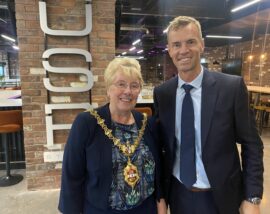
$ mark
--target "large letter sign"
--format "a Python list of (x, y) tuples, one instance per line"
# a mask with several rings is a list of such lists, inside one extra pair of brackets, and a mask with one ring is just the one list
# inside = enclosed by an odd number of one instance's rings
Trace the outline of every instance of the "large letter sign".
[(47, 25), (47, 17), (46, 2), (41, 2), (40, 0), (39, 4), (39, 8), (40, 24), (41, 28), (43, 32), (49, 35), (62, 36), (83, 36), (87, 35), (91, 32), (92, 28), (92, 6), (91, 1), (87, 1), (85, 2), (86, 20), (86, 28), (80, 31), (64, 30), (54, 30), (50, 29)]
[[(58, 67), (52, 67), (49, 63), (49, 61), (42, 60), (43, 67), (49, 72), (58, 73), (83, 74), (87, 76), (87, 81), (88, 79), (87, 85), (83, 87), (56, 87), (51, 85), (50, 82), (49, 78), (45, 78), (43, 79), (44, 85), (49, 91), (58, 92), (80, 92), (87, 91), (91, 89), (93, 85), (93, 77), (92, 72), (87, 69), (83, 68), (74, 67), (70, 68)], [(56, 54), (77, 54), (84, 55), (87, 62), (92, 62), (92, 58), (90, 53), (87, 51), (81, 49), (69, 48), (52, 48), (54, 49), (49, 49), (44, 52), (42, 57), (48, 59), (51, 55)]]
[[(85, 68), (79, 67), (54, 67), (50, 65), (49, 60), (50, 56), (57, 54), (72, 54), (81, 55), (85, 57), (86, 62), (92, 62), (92, 57), (90, 53), (86, 50), (79, 49), (75, 48), (69, 48), (66, 47), (62, 48), (54, 48), (48, 49), (44, 52), (42, 56), (43, 58), (42, 62), (43, 66), (47, 72), (63, 74), (69, 74), (86, 75), (86, 84), (81, 87), (58, 87), (52, 85), (49, 78), (44, 78), (43, 81), (45, 87), (48, 91), (57, 92), (80, 92), (89, 91), (93, 86), (93, 75), (91, 71)], [(54, 144), (53, 131), (58, 130), (70, 129), (72, 124), (53, 124), (52, 110), (67, 109), (88, 109), (93, 107), (88, 103), (70, 103), (68, 104), (45, 104), (46, 124), (46, 130), (47, 142), (46, 147), (50, 150), (57, 150), (61, 149), (61, 145), (57, 144)], [(54, 30), (49, 28), (47, 24), (47, 17), (46, 2), (42, 1), (39, 1), (39, 9), (40, 25), (43, 32), (48, 35), (59, 36), (76, 36), (76, 37), (88, 35), (92, 29), (92, 6), (91, 1), (85, 1), (85, 13), (86, 27), (82, 30)], [(43, 159), (49, 161), (48, 157)]]

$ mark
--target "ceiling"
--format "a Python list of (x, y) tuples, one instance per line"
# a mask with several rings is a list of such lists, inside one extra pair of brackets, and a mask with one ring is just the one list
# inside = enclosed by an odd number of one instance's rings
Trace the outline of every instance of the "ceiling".
[[(172, 19), (180, 15), (192, 16), (199, 20), (202, 26), (203, 37), (210, 34), (241, 36), (244, 37), (236, 42), (251, 40), (255, 36), (261, 34), (270, 33), (268, 26), (270, 22), (270, 0), (263, 0), (249, 7), (235, 13), (231, 13), (230, 10), (235, 7), (247, 2), (251, 0), (116, 0), (116, 54), (119, 55), (124, 52), (128, 52), (126, 55), (146, 55), (146, 54), (166, 52), (166, 35), (163, 31)], [(237, 40), (219, 39), (215, 39), (205, 38), (205, 43), (206, 47), (211, 47), (222, 46), (234, 43)], [(136, 45), (136, 49), (132, 51), (129, 50), (136, 39), (141, 39), (141, 42)], [(141, 49), (145, 51), (140, 54), (135, 53)]]
[[(16, 30), (15, 11), (14, 0), (0, 0), (0, 34), (4, 34), (16, 39)], [(8, 52), (12, 52), (16, 51), (11, 47), (17, 42), (14, 43), (10, 41), (5, 39), (0, 36), (0, 50), (4, 50)]]
[[(255, 36), (261, 34), (270, 33), (270, 27), (268, 27), (270, 20), (270, 0), (262, 0), (258, 3), (235, 13), (230, 12), (231, 8), (251, 0), (116, 0), (115, 6), (116, 12), (115, 16), (116, 30), (116, 54), (118, 55), (126, 51), (128, 55), (143, 55), (147, 54), (165, 52), (166, 44), (166, 36), (163, 31), (172, 19), (180, 15), (192, 16), (198, 19), (201, 23), (204, 37), (209, 34), (235, 35), (244, 37), (239, 41), (244, 41), (251, 40)], [(16, 28), (14, 0), (0, 0), (0, 34), (4, 33), (16, 39)], [(236, 42), (236, 41), (221, 39), (213, 39), (205, 38), (206, 47), (224, 46)], [(0, 50), (5, 50), (9, 52), (15, 51), (12, 47), (14, 43), (5, 39), (0, 36)], [(141, 39), (141, 42), (136, 45), (136, 50), (132, 51), (129, 50), (136, 39)], [(145, 51), (140, 54), (135, 53), (140, 49)]]

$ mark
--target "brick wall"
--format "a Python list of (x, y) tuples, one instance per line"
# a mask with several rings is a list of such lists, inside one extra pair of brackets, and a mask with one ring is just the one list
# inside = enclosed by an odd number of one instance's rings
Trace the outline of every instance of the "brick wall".
[[(17, 32), (20, 50), (19, 53), (19, 66), (21, 77), (23, 108), (24, 136), (26, 163), (26, 177), (29, 190), (42, 189), (59, 188), (61, 173), (61, 162), (44, 162), (44, 152), (49, 151), (46, 147), (46, 131), (44, 106), (48, 103), (54, 103), (69, 102), (73, 103), (90, 102), (89, 97), (89, 92), (77, 93), (66, 93), (48, 92), (44, 86), (43, 79), (46, 75), (42, 65), (42, 54), (46, 49), (55, 48), (78, 48), (86, 50), (90, 52), (92, 56), (91, 70), (93, 74), (98, 80), (94, 85), (92, 89), (92, 102), (103, 105), (106, 101), (106, 95), (104, 87), (103, 74), (104, 69), (110, 60), (114, 58), (115, 52), (115, 27), (114, 8), (115, 0), (92, 0), (92, 22), (93, 26), (90, 35), (82, 37), (47, 36), (47, 46), (45, 46), (45, 36), (40, 27), (39, 21), (38, 0), (24, 0), (20, 1), (16, 1), (16, 10)], [(46, 0), (47, 9), (48, 25), (51, 29), (72, 30), (80, 30), (84, 28), (85, 24), (85, 7), (84, 0), (64, 0), (66, 1)], [(73, 56), (51, 56), (49, 61), (52, 66), (59, 67), (83, 67), (88, 69), (89, 66), (81, 56), (71, 55)], [(52, 84), (56, 86), (69, 86), (70, 82), (79, 82), (81, 77), (74, 75), (49, 73), (49, 77)], [(53, 112), (53, 117), (54, 123), (71, 123), (79, 110), (59, 110)], [(54, 132), (54, 143), (62, 145), (63, 150), (69, 130), (60, 130)]]
[(242, 58), (243, 62), (242, 72), (244, 76), (246, 82), (255, 85), (260, 85), (264, 86), (266, 85), (270, 86), (270, 61), (269, 63), (270, 55), (270, 35), (266, 34), (259, 37), (255, 40), (252, 42), (246, 42), (239, 44), (230, 47), (231, 53), (236, 52), (237, 56)]
[[(205, 53), (202, 55), (207, 59), (209, 69), (215, 71), (221, 71), (222, 60), (227, 58), (242, 58), (242, 75), (244, 78), (246, 83), (248, 84), (264, 86), (270, 86), (270, 35), (266, 34), (267, 35), (260, 35), (252, 41), (243, 42), (228, 46), (224, 47), (206, 48)], [(219, 62), (219, 64), (212, 63), (215, 61)]]

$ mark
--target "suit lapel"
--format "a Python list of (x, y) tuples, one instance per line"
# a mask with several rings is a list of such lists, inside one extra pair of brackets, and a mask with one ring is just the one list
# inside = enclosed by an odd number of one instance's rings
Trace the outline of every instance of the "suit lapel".
[(214, 77), (207, 69), (204, 69), (204, 74), (202, 84), (202, 88), (201, 109), (201, 137), (202, 149), (206, 143), (207, 136), (209, 131), (216, 103), (217, 96), (218, 94), (218, 90), (215, 78)]
[(175, 139), (175, 123), (176, 105), (176, 94), (178, 83), (178, 77), (177, 75), (170, 83), (168, 88), (167, 89), (167, 95), (165, 99), (165, 102), (167, 107), (166, 110), (167, 108), (166, 114), (167, 112), (166, 118), (168, 119), (167, 128), (171, 134), (168, 136), (171, 136), (170, 140), (168, 140), (170, 145), (170, 147), (172, 150), (174, 145)]

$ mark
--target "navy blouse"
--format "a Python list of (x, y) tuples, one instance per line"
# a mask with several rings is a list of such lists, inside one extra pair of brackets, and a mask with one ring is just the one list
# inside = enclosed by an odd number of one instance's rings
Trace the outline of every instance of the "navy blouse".
[[(113, 145), (112, 152), (112, 160), (113, 164), (112, 177), (112, 181), (111, 190), (109, 198), (109, 203), (112, 209), (121, 210), (126, 210), (131, 209), (139, 205), (148, 197), (154, 192), (155, 166), (155, 162), (152, 154), (148, 146), (144, 143), (144, 139), (142, 138), (139, 145), (132, 156), (130, 158), (131, 163), (137, 167), (139, 174), (140, 178), (136, 185), (133, 188), (126, 183), (124, 179), (123, 171), (127, 164), (128, 158), (120, 151), (118, 147)], [(131, 125), (120, 124), (112, 121), (113, 134), (116, 138), (120, 139), (122, 144), (125, 144), (128, 140), (132, 145), (138, 136), (138, 131), (137, 126), (135, 123)]]

